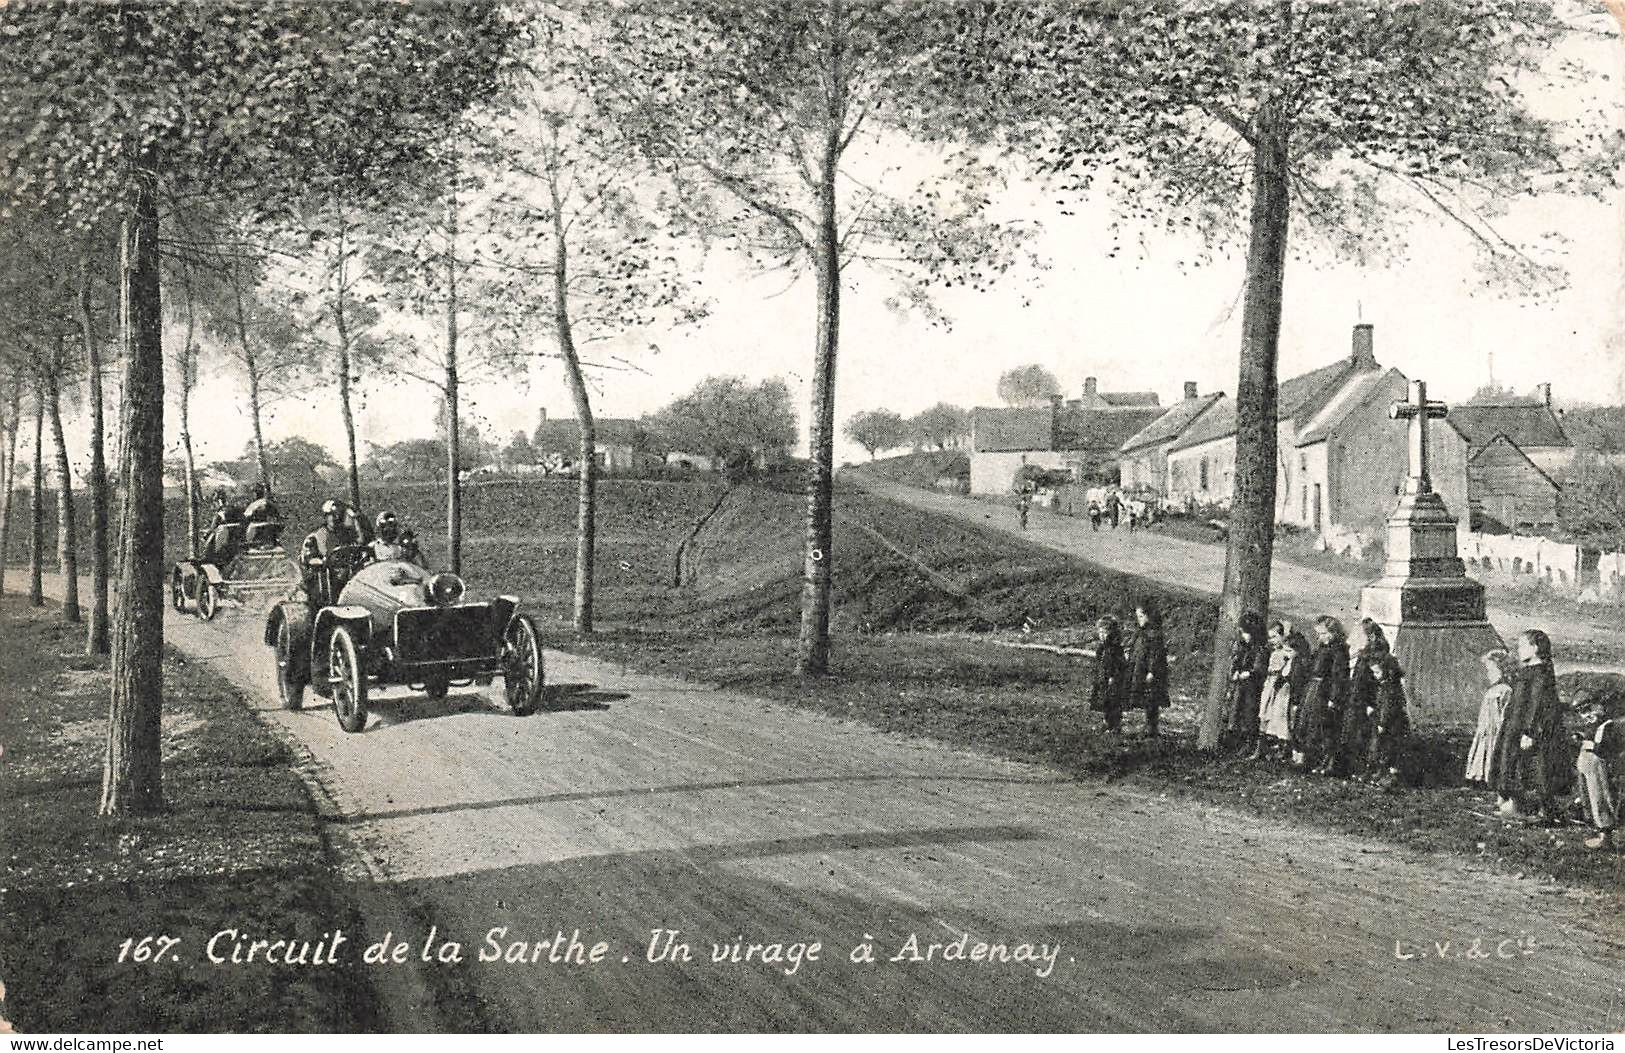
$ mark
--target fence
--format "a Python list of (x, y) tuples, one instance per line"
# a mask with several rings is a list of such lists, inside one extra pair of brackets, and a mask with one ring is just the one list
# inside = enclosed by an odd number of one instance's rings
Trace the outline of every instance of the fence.
[(1586, 599), (1613, 602), (1625, 601), (1625, 553), (1606, 553), (1538, 536), (1524, 535), (1494, 535), (1458, 530), (1458, 553), (1476, 578), (1494, 580), (1498, 577), (1522, 581), (1539, 580), (1558, 591)]

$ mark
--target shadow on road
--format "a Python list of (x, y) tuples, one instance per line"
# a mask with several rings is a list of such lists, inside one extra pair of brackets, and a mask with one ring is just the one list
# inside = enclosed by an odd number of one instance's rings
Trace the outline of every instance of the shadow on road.
[[(391, 810), (376, 810), (359, 814), (327, 816), (328, 823), (343, 825), (383, 819), (398, 819), (459, 812), (626, 798), (644, 798), (655, 795), (700, 793), (724, 790), (827, 784), (927, 782), (991, 782), (1034, 785), (1066, 782), (1066, 779), (1038, 779), (1018, 778), (875, 774), (846, 776), (795, 776), (770, 779), (734, 780), (546, 794)], [(1004, 839), (1032, 839), (1030, 834), (1021, 837)]]

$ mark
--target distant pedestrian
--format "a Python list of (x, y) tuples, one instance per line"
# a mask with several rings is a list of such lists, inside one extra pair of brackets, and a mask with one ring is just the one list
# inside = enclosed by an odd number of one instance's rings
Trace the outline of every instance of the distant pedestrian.
[(1134, 503), (1130, 503), (1128, 507), (1128, 521), (1129, 531), (1131, 534), (1136, 532), (1139, 522), (1136, 507)]
[(1385, 649), (1380, 654), (1366, 660), (1368, 672), (1375, 686), (1374, 697), (1376, 704), (1370, 750), (1365, 762), (1370, 776), (1390, 789), (1399, 786), (1404, 745), (1410, 729), (1402, 670), (1394, 656)]
[(1349, 669), (1348, 648), (1345, 630), (1336, 618), (1321, 615), (1313, 624), (1318, 646), (1314, 653), (1312, 676), (1294, 728), (1294, 762), (1300, 766), (1312, 765), (1318, 774), (1329, 774), (1337, 763), (1343, 708), (1347, 702)]
[(1159, 736), (1159, 711), (1168, 705), (1168, 659), (1160, 612), (1151, 601), (1142, 601), (1135, 610), (1137, 629), (1129, 659), (1130, 683), (1130, 705), (1146, 712), (1145, 734), (1149, 737)]
[(1334, 772), (1361, 777), (1369, 774), (1369, 759), (1377, 720), (1378, 696), (1378, 682), (1372, 673), (1373, 662), (1389, 655), (1389, 646), (1382, 628), (1369, 617), (1361, 621), (1362, 646), (1352, 661), (1350, 671), (1349, 702), (1345, 709), (1340, 734), (1340, 755)]
[(1570, 767), (1561, 704), (1558, 695), (1549, 638), (1543, 631), (1530, 629), (1520, 635), (1517, 645), (1519, 668), (1499, 734), (1492, 764), (1492, 779), (1500, 799), (1497, 807), (1502, 814), (1515, 817), (1530, 814), (1548, 820), (1556, 816), (1555, 796), (1563, 790)]
[(1106, 732), (1116, 734), (1120, 732), (1122, 715), (1128, 689), (1127, 679), (1128, 675), (1127, 662), (1123, 646), (1121, 626), (1117, 618), (1109, 614), (1098, 618), (1096, 625), (1096, 656), (1090, 703), (1090, 709), (1104, 713)]
[(1107, 497), (1106, 514), (1113, 530), (1118, 529), (1122, 508), (1122, 503), (1117, 490), (1111, 490)]
[(1088, 515), (1091, 525), (1092, 532), (1098, 532), (1101, 524), (1102, 514), (1102, 510), (1098, 502), (1091, 500), (1088, 506)]
[(1230, 682), (1231, 704), (1229, 718), (1229, 729), (1237, 751), (1256, 758), (1259, 744), (1260, 708), (1262, 689), (1269, 670), (1269, 651), (1266, 645), (1263, 619), (1258, 613), (1249, 611), (1239, 619), (1237, 636), (1232, 647)]
[(1467, 782), (1485, 785), (1490, 784), (1492, 764), (1496, 743), (1517, 673), (1516, 657), (1504, 649), (1496, 648), (1484, 654), (1481, 659), (1488, 685), (1482, 700), (1474, 737), (1470, 745), (1464, 778)]
[(1017, 497), (1017, 508), (1019, 527), (1023, 531), (1027, 529), (1031, 500), (1031, 491), (1024, 485), (1019, 491)]

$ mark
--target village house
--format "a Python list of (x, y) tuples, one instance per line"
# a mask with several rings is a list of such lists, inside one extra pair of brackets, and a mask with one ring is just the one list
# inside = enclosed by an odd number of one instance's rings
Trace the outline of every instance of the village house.
[[(594, 454), (597, 467), (605, 473), (641, 472), (664, 465), (665, 457), (641, 422), (633, 419), (594, 418), (595, 441)], [(532, 445), (538, 459), (555, 464), (574, 464), (579, 457), (580, 439), (578, 424), (575, 418), (547, 419), (545, 412), (533, 435)]]
[[(1334, 531), (1372, 539), (1379, 538), (1407, 470), (1407, 431), (1388, 416), (1391, 404), (1408, 398), (1408, 378), (1397, 369), (1382, 367), (1375, 358), (1373, 326), (1356, 324), (1349, 356), (1281, 383), (1278, 391), (1276, 521), (1328, 534)], [(1170, 500), (1227, 507), (1231, 499), (1235, 461), (1236, 406), (1233, 398), (1223, 398), (1205, 412), (1168, 448), (1168, 496)], [(1453, 512), (1464, 517), (1467, 511), (1467, 441), (1450, 423), (1452, 416), (1430, 429), (1431, 482)]]
[(1154, 392), (1100, 392), (1096, 378), (1088, 377), (1081, 397), (1069, 401), (1055, 395), (1049, 406), (1000, 408), (980, 407), (973, 409), (969, 485), (971, 494), (1008, 494), (1014, 489), (1017, 474), (1024, 466), (1069, 470), (1076, 480), (1109, 475), (1116, 471), (1119, 449), (1125, 440), (1164, 414)]
[(1222, 391), (1199, 396), (1196, 382), (1185, 382), (1183, 399), (1127, 440), (1120, 449), (1120, 463), (1121, 487), (1137, 492), (1150, 491), (1162, 496), (1168, 492), (1168, 454), (1170, 449), (1201, 417), (1224, 397)]
[(1541, 385), (1539, 397), (1533, 401), (1499, 402), (1469, 402), (1452, 408), (1449, 418), (1468, 442), (1468, 492), (1474, 529), (1492, 532), (1545, 532), (1558, 525), (1558, 500), (1563, 479), (1575, 450), (1551, 404), (1550, 383)]

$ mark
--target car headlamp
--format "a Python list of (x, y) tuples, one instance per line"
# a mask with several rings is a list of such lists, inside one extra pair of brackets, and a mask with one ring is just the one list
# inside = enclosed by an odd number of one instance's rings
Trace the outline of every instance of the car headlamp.
[(435, 576), (430, 582), (428, 592), (430, 601), (437, 606), (449, 606), (457, 603), (464, 596), (465, 586), (460, 576), (450, 573), (442, 573)]

